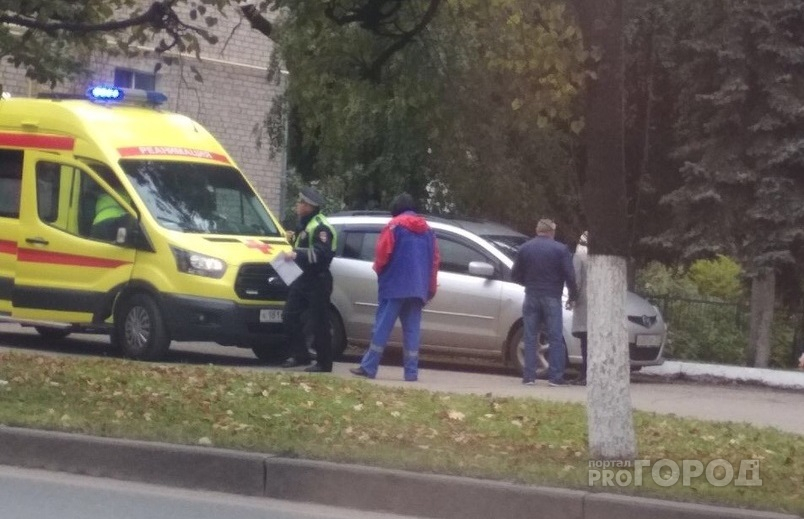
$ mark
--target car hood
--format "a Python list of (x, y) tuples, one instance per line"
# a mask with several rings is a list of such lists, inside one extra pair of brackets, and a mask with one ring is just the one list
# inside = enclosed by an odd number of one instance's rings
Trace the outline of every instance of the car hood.
[(626, 311), (627, 315), (636, 316), (640, 316), (645, 315), (650, 316), (654, 316), (659, 313), (657, 308), (644, 298), (630, 291), (627, 292), (626, 305)]

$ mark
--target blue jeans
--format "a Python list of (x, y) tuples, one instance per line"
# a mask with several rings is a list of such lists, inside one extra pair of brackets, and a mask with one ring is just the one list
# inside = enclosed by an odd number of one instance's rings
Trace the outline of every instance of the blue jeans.
[(418, 377), (418, 356), (420, 341), (421, 317), (424, 304), (420, 298), (414, 298), (384, 299), (380, 300), (376, 314), (371, 343), (363, 357), (360, 364), (363, 370), (372, 378), (376, 376), (381, 358), (388, 339), (398, 317), (401, 322), (403, 333), (403, 339), (404, 355), (403, 359), (404, 377), (406, 381), (416, 381)]
[(523, 314), (525, 357), (525, 363), (523, 381), (531, 381), (536, 379), (537, 340), (539, 332), (544, 326), (549, 345), (548, 361), (549, 363), (548, 376), (549, 381), (563, 381), (566, 359), (566, 354), (562, 331), (562, 306), (559, 298), (526, 294), (522, 312)]

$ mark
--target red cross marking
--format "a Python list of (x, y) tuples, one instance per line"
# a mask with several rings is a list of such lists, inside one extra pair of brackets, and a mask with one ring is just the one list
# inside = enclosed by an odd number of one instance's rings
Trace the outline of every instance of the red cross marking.
[(271, 246), (263, 242), (255, 240), (249, 240), (245, 243), (247, 247), (259, 250), (265, 254), (269, 254), (271, 250)]

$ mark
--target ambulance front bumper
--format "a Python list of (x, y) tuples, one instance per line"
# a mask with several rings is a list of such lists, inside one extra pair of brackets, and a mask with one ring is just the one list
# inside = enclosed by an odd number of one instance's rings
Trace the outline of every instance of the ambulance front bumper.
[(283, 328), (281, 320), (281, 314), (284, 302), (273, 302), (262, 305), (243, 305), (226, 300), (188, 296), (163, 295), (165, 321), (172, 339), (178, 341), (209, 341), (227, 345), (250, 347), (255, 344), (264, 344), (267, 338), (280, 339), (283, 335)]

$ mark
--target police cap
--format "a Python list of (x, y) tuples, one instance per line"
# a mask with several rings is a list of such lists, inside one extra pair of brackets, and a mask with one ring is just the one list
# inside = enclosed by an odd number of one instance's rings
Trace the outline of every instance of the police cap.
[(300, 190), (299, 197), (300, 200), (306, 203), (316, 207), (321, 207), (324, 203), (324, 199), (322, 195), (316, 190), (312, 187), (306, 186)]

